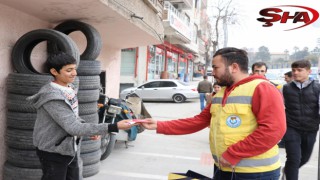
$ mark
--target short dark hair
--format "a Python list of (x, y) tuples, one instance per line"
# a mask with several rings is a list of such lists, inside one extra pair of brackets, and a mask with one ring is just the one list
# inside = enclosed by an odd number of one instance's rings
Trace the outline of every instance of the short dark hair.
[(208, 79), (208, 77), (209, 76), (205, 75), (204, 74), (203, 79)]
[(309, 70), (310, 68), (311, 70), (311, 63), (307, 60), (300, 60), (296, 61), (291, 64), (291, 68), (305, 68)]
[(287, 72), (283, 75), (287, 75), (288, 77), (292, 77), (292, 71), (288, 71), (290, 72)]
[(217, 86), (216, 85), (220, 86), (218, 82), (214, 82), (213, 86)]
[(225, 60), (225, 64), (228, 66), (232, 64), (233, 63), (237, 63), (239, 66), (241, 71), (245, 73), (248, 73), (248, 59), (247, 52), (241, 49), (239, 49), (232, 47), (227, 47), (225, 48), (220, 49), (212, 56), (215, 57), (221, 55), (224, 60)]
[(266, 68), (266, 72), (268, 68), (266, 64), (267, 63), (261, 62), (257, 62), (253, 64), (252, 65), (252, 73), (254, 71), (254, 67), (260, 67), (265, 66)]
[(49, 55), (45, 64), (48, 71), (51, 75), (50, 69), (54, 68), (58, 73), (62, 68), (63, 66), (71, 64), (77, 64), (76, 59), (72, 56), (64, 52), (59, 52)]

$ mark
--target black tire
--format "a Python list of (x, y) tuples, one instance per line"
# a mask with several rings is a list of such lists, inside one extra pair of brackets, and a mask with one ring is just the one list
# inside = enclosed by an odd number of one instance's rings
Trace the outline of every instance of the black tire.
[(81, 153), (80, 156), (83, 162), (84, 167), (85, 166), (88, 165), (95, 164), (100, 161), (101, 153), (100, 149), (98, 150), (93, 152), (85, 153)]
[(9, 111), (17, 112), (32, 113), (36, 113), (36, 108), (28, 102), (27, 102), (26, 98), (30, 96), (26, 95), (21, 95), (8, 93), (7, 96), (7, 107)]
[(172, 98), (175, 103), (181, 103), (185, 101), (186, 100), (185, 96), (184, 96), (181, 94), (175, 94), (175, 96), (174, 94)]
[(99, 117), (97, 111), (96, 113), (86, 115), (82, 115), (79, 117), (83, 119), (84, 120), (85, 120), (86, 123), (89, 123), (98, 124), (99, 120)]
[(79, 103), (80, 103), (97, 102), (99, 98), (99, 91), (100, 93), (99, 89), (94, 89), (96, 90), (79, 90), (77, 95)]
[(7, 114), (7, 127), (11, 128), (20, 129), (29, 130), (33, 130), (37, 114), (35, 113), (24, 113), (8, 111)]
[(7, 128), (6, 133), (6, 137), (5, 135), (7, 146), (11, 148), (25, 150), (34, 150), (36, 149), (34, 145), (33, 147), (33, 131), (31, 130), (22, 130), (10, 128)]
[(3, 176), (4, 180), (40, 180), (42, 176), (42, 169), (23, 168), (14, 166), (7, 162), (5, 162), (3, 170)]
[(85, 90), (100, 89), (101, 85), (100, 84), (100, 77), (98, 76), (78, 76), (79, 80), (79, 90)]
[(90, 103), (85, 103), (79, 104), (79, 114), (80, 116), (87, 115), (95, 113), (97, 113), (98, 109), (97, 104), (97, 102), (92, 102)]
[(110, 133), (109, 132), (106, 136), (102, 136), (101, 139), (101, 154), (102, 152), (100, 160), (105, 160), (111, 153), (114, 148), (116, 140), (116, 134)]
[(99, 61), (85, 60), (81, 60), (78, 67), (77, 68), (77, 74), (80, 76), (93, 76), (100, 75), (101, 71), (101, 62)]
[(11, 164), (17, 167), (26, 168), (32, 168), (36, 169), (39, 168), (40, 170), (41, 166), (40, 161), (37, 155), (35, 150), (20, 150), (12, 148), (7, 148), (7, 161)]
[[(100, 149), (101, 143), (101, 139), (97, 140), (83, 140), (81, 143), (80, 151), (81, 149), (81, 154), (93, 152), (99, 150), (101, 153)], [(100, 156), (99, 159), (100, 161)], [(101, 154), (100, 155), (101, 157)]]
[(11, 93), (23, 95), (31, 95), (35, 94), (39, 91), (41, 87), (53, 80), (53, 77), (50, 75), (27, 74), (16, 73), (10, 73), (7, 79), (7, 89), (9, 93)]
[(54, 42), (57, 46), (59, 50), (64, 52), (72, 56), (77, 60), (77, 64), (79, 64), (79, 51), (75, 47), (73, 40), (66, 35), (62, 33), (55, 30), (45, 29), (37, 29), (39, 30), (34, 30), (27, 33), (20, 37), (14, 46), (12, 52), (12, 63), (16, 71), (20, 73), (31, 74), (42, 74), (33, 68), (30, 57), (33, 49), (36, 45), (43, 41)]
[(81, 31), (84, 35), (85, 36), (87, 41), (87, 45), (85, 51), (80, 55), (80, 59), (86, 59), (90, 60), (90, 59), (94, 60), (99, 56), (102, 46), (102, 41), (99, 32), (92, 26), (86, 23), (81, 22), (73, 20), (68, 20), (56, 26), (54, 29), (63, 33), (67, 34), (67, 35), (75, 31)]
[(92, 176), (98, 173), (100, 169), (100, 162), (97, 163), (89, 165), (83, 166), (83, 176), (84, 178)]

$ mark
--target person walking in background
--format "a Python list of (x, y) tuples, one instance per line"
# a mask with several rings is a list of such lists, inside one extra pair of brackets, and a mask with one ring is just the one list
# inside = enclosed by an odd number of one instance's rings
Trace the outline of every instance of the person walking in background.
[(209, 76), (205, 75), (203, 76), (203, 80), (198, 83), (197, 90), (200, 96), (200, 106), (201, 112), (205, 107), (205, 94), (208, 93), (212, 93), (213, 90), (212, 83), (208, 81), (208, 77)]
[[(213, 57), (213, 75), (218, 84), (222, 87), (213, 100), (201, 113), (193, 117), (189, 118), (166, 121), (159, 121), (150, 119), (141, 124), (147, 129), (156, 130), (158, 134), (177, 135), (190, 134), (202, 130), (210, 125), (210, 147), (212, 155), (214, 159), (214, 180), (262, 179), (278, 179), (280, 176), (280, 163), (279, 150), (277, 144), (284, 134), (286, 130), (285, 111), (281, 94), (264, 76), (249, 76), (248, 71), (248, 57), (246, 51), (235, 48), (227, 47), (217, 51)], [(272, 101), (269, 100), (272, 96)]]
[(284, 137), (286, 154), (287, 158), (284, 169), (285, 178), (289, 180), (297, 180), (299, 176), (299, 168), (308, 162), (312, 153), (314, 144), (316, 140), (317, 131), (319, 130), (319, 96), (320, 88), (317, 82), (308, 78), (311, 72), (311, 65), (309, 61), (305, 60), (299, 60), (292, 63), (291, 67), (292, 69), (293, 81), (283, 86), (283, 95), (285, 104), (285, 108), (287, 125), (287, 130)]
[[(285, 83), (289, 83), (293, 80), (292, 77), (292, 71), (288, 71), (290, 72), (286, 72), (284, 75), (284, 80), (287, 82)], [(285, 148), (285, 142), (283, 138), (278, 144), (279, 147), (281, 148)], [(283, 94), (283, 85), (280, 90)]]
[[(252, 67), (252, 75), (260, 75), (266, 77), (266, 75), (268, 68), (266, 64), (267, 63), (261, 62), (257, 62), (253, 64)], [(282, 87), (282, 85), (281, 84), (277, 84), (271, 81), (269, 82), (274, 85), (277, 89), (281, 89)]]
[(286, 72), (284, 75), (284, 80), (287, 82), (285, 83), (290, 83), (293, 79), (292, 75), (292, 71), (288, 71), (290, 72)]
[(265, 75), (267, 72), (267, 67), (266, 63), (262, 62), (257, 62), (253, 64), (252, 65), (252, 74), (255, 74), (265, 76)]
[(213, 85), (213, 92), (211, 93), (206, 93), (206, 106), (207, 106), (212, 103), (212, 99), (214, 95), (218, 93), (221, 89), (221, 87), (216, 81)]
[(81, 140), (81, 136), (89, 136), (102, 135), (111, 132), (118, 132), (119, 129), (127, 129), (132, 128), (128, 120), (121, 121), (116, 124), (98, 124), (84, 123), (84, 120), (79, 117), (79, 112), (77, 95), (77, 91), (71, 83), (75, 80), (77, 74), (76, 69), (76, 60), (71, 56), (63, 52), (62, 52), (49, 56), (46, 62), (46, 66), (51, 75), (54, 77), (54, 80), (43, 86), (37, 94), (27, 98), (27, 99), (37, 110), (37, 116), (34, 127), (33, 136), (33, 144), (36, 148), (36, 152), (39, 157), (43, 173), (42, 180), (78, 180), (82, 179), (81, 167), (79, 167), (80, 155), (80, 151), (79, 143)]

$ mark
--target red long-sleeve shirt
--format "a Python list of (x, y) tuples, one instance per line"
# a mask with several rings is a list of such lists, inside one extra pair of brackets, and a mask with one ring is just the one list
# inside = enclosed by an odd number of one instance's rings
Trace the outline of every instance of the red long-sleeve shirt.
[[(256, 118), (258, 125), (257, 129), (243, 140), (236, 143), (228, 147), (228, 148), (222, 155), (225, 159), (233, 165), (235, 165), (242, 159), (258, 155), (264, 153), (278, 143), (283, 136), (286, 130), (286, 124), (285, 113), (282, 95), (280, 93), (271, 83), (266, 82), (262, 82), (255, 89), (252, 99), (252, 111)], [(208, 105), (199, 115), (189, 118), (167, 121), (158, 121), (157, 126), (157, 133), (171, 135), (175, 135), (190, 134), (201, 130), (205, 128), (210, 124), (211, 116), (210, 111), (211, 105)], [(232, 91), (235, 88), (240, 85), (256, 79), (264, 79), (263, 77), (254, 75), (242, 80), (225, 90), (224, 96), (222, 101), (223, 105), (225, 104), (228, 96)]]

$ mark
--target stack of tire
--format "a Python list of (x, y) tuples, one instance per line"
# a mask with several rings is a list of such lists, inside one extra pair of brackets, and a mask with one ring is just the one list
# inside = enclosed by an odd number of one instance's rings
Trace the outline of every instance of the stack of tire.
[[(94, 123), (98, 123), (97, 102), (99, 95), (100, 81), (99, 76), (101, 69), (100, 61), (94, 61), (99, 54), (101, 49), (101, 40), (97, 31), (91, 25), (76, 21), (67, 21), (55, 27), (55, 30), (45, 29), (35, 30), (25, 34), (18, 40), (13, 48), (12, 55), (13, 66), (17, 72), (9, 74), (7, 81), (8, 94), (7, 97), (7, 128), (6, 132), (7, 156), (3, 172), (4, 176), (4, 180), (18, 180), (22, 179), (29, 180), (37, 180), (41, 179), (42, 173), (41, 166), (32, 142), (33, 129), (36, 117), (36, 109), (26, 101), (26, 98), (38, 92), (42, 86), (53, 80), (52, 76), (47, 73), (38, 72), (32, 65), (30, 58), (33, 48), (38, 44), (44, 41), (48, 41), (48, 52), (51, 53), (57, 50), (63, 51), (73, 56), (77, 60), (79, 77), (74, 84), (79, 88), (78, 94), (79, 102), (79, 115), (87, 122)], [(100, 140), (92, 140), (88, 137), (84, 137), (80, 153), (83, 163), (83, 176), (88, 177), (98, 173), (100, 169)], [(83, 32), (87, 39), (88, 44), (86, 49), (80, 57), (77, 47), (73, 40), (66, 35), (73, 31), (79, 31)]]
[[(102, 45), (102, 41), (98, 32), (95, 28), (88, 24), (76, 21), (67, 21), (60, 24), (54, 28), (56, 30), (65, 34), (69, 34), (75, 31), (81, 31), (85, 36), (87, 40), (87, 45), (85, 50), (80, 56), (80, 62), (77, 71), (78, 76), (80, 84), (79, 85), (78, 97), (79, 101), (79, 116), (83, 119), (88, 123), (98, 123), (99, 120), (97, 112), (97, 102), (99, 98), (100, 86), (100, 80), (101, 66), (100, 61), (95, 60), (99, 56)], [(101, 153), (100, 148), (101, 144), (101, 140), (93, 140), (89, 137), (83, 137), (81, 144), (81, 156), (83, 163), (83, 176), (88, 177), (93, 175), (99, 172), (100, 168), (100, 161)]]

